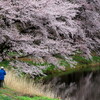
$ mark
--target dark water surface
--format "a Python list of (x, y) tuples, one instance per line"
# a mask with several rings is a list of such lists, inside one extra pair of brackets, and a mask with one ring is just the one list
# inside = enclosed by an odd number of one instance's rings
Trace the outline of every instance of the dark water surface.
[(69, 75), (59, 76), (61, 77), (56, 77), (51, 80), (50, 79), (51, 85), (51, 86), (54, 90), (57, 95), (63, 99), (61, 100), (100, 100), (100, 71), (93, 71), (95, 72), (90, 72), (74, 73)]

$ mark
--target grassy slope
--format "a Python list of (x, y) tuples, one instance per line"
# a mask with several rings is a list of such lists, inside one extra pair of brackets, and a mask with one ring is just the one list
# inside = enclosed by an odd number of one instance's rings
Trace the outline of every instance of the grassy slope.
[[(44, 71), (49, 77), (46, 78), (49, 78), (51, 76), (52, 77), (57, 75), (58, 76), (60, 72), (60, 75), (65, 74), (67, 74), (79, 71), (85, 71), (83, 70), (88, 71), (100, 70), (100, 57), (98, 56), (93, 56), (93, 60), (88, 60), (84, 58), (79, 56), (80, 55), (75, 55), (74, 57), (73, 55), (73, 60), (77, 61), (79, 63), (74, 67), (76, 68), (70, 68), (69, 64), (64, 60), (62, 59), (61, 58), (60, 65), (65, 67), (65, 70), (63, 71), (56, 69), (55, 70), (55, 66), (51, 64), (45, 63), (41, 63), (43, 64), (39, 63), (39, 64), (29, 60), (30, 61), (24, 61), (24, 60), (21, 62), (25, 62), (31, 65), (39, 66), (43, 65), (41, 66), (49, 66), (48, 69), (44, 70)], [(19, 97), (20, 96), (19, 93), (17, 93), (7, 88), (3, 89), (0, 89), (0, 100), (57, 100), (55, 99), (51, 99), (44, 97), (34, 97), (32, 98), (23, 96)], [(7, 68), (8, 69), (12, 67), (12, 66), (9, 65), (9, 62), (11, 61), (3, 61), (5, 62), (1, 62), (0, 65), (1, 66), (3, 66)]]
[[(57, 67), (52, 64), (47, 63), (47, 62), (42, 63), (38, 63), (34, 62), (31, 58), (31, 61), (29, 58), (17, 59), (22, 62), (27, 63), (30, 65), (33, 65), (37, 67), (38, 66), (46, 66), (48, 67), (44, 70), (43, 71), (47, 76), (47, 78), (50, 77), (58, 76), (64, 74), (68, 74), (79, 71), (91, 71), (100, 70), (100, 56), (96, 56), (94, 55), (92, 60), (88, 59), (84, 59), (86, 58), (79, 56), (81, 55), (74, 55), (76, 56), (72, 56), (74, 62), (75, 60), (77, 63), (78, 64), (74, 66), (76, 67), (71, 68), (69, 63), (62, 58), (59, 57), (57, 58), (60, 58), (59, 63), (61, 67), (62, 65), (62, 69), (63, 69), (63, 66), (65, 70), (62, 70), (58, 69), (57, 68)], [(13, 66), (10, 66), (9, 63), (11, 61), (2, 61), (4, 62), (0, 62), (0, 66), (8, 67), (6, 68), (9, 69)], [(41, 79), (41, 78), (42, 77), (38, 78)]]
[(16, 92), (15, 91), (5, 87), (6, 88), (0, 88), (0, 100), (59, 100), (57, 99), (52, 99), (45, 97), (39, 97), (35, 96), (33, 97), (23, 96), (22, 97), (20, 93)]
[(15, 97), (20, 96), (19, 93), (16, 92), (7, 88), (0, 88), (0, 100), (19, 100)]

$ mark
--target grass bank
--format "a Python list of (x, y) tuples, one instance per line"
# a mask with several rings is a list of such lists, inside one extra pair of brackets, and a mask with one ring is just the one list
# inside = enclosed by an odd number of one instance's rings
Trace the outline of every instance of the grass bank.
[[(32, 98), (28, 99), (24, 99), (27, 98), (34, 96), (40, 98), (44, 98), (42, 100), (58, 100), (53, 98), (57, 98), (56, 94), (52, 91), (50, 89), (48, 85), (48, 88), (47, 88), (41, 84), (39, 82), (38, 84), (33, 81), (34, 80), (29, 80), (25, 78), (20, 78), (16, 75), (18, 74), (16, 74), (12, 71), (7, 71), (7, 74), (5, 78), (5, 86), (19, 93), (20, 93), (21, 97), (19, 97), (19, 99), (17, 100), (39, 100), (41, 99), (33, 99), (35, 98), (31, 99)], [(1, 96), (7, 98), (5, 96), (7, 95), (3, 95)], [(23, 96), (28, 96), (26, 97), (22, 97)], [(6, 100), (10, 100), (8, 99), (3, 99)], [(44, 90), (45, 88), (45, 92)], [(1, 98), (0, 100), (2, 100)], [(47, 98), (49, 99), (46, 99)], [(50, 99), (51, 98), (53, 99)]]

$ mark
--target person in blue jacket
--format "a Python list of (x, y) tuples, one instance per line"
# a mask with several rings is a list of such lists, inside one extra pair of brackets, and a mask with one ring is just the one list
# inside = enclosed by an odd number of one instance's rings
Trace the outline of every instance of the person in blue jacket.
[(6, 74), (6, 70), (5, 72), (4, 67), (1, 67), (0, 72), (0, 87), (3, 87), (4, 79)]

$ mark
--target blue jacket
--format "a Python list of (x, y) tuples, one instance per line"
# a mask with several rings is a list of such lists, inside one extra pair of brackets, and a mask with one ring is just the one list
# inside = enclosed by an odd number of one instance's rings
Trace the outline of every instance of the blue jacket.
[(5, 70), (1, 69), (0, 70), (0, 80), (4, 80), (4, 77), (6, 74)]

